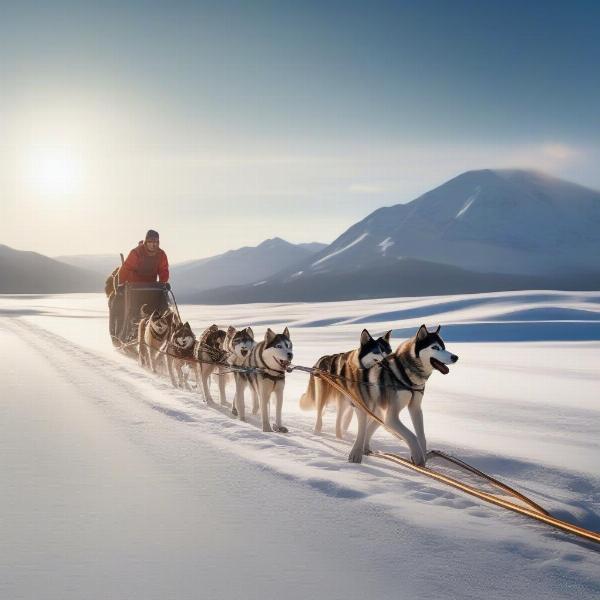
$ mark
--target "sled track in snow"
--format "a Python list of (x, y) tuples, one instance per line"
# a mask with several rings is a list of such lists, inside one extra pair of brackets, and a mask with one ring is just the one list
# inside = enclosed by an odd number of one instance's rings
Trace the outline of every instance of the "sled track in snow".
[[(200, 395), (173, 389), (166, 381), (158, 377), (151, 377), (133, 364), (125, 365), (77, 345), (60, 336), (20, 319), (2, 320), (2, 325), (17, 335), (43, 356), (70, 383), (79, 388), (100, 405), (106, 405), (112, 393), (119, 399), (118, 404), (123, 405), (123, 396), (131, 402), (144, 405), (165, 416), (187, 424), (202, 422), (209, 425), (212, 433), (221, 433), (225, 430), (237, 429), (232, 440), (242, 442), (250, 440), (256, 445), (256, 431), (259, 427), (258, 419), (249, 419), (250, 423), (242, 423), (229, 415), (226, 407), (216, 406), (216, 411), (204, 404)], [(600, 535), (552, 517), (531, 501), (528, 509), (506, 501), (430, 469), (415, 467), (410, 461), (391, 453), (381, 452), (374, 454), (396, 465), (406, 467), (489, 502), (539, 520), (596, 543), (600, 543)], [(271, 435), (264, 438), (258, 449), (262, 452), (268, 447), (280, 451), (286, 448), (297, 456), (299, 452), (316, 453), (339, 460), (341, 453), (348, 451), (346, 442), (313, 435), (310, 425), (294, 429), (294, 436)], [(298, 479), (321, 492), (341, 498), (359, 498), (365, 495), (359, 490), (333, 481), (318, 474), (313, 478), (294, 477), (284, 457), (279, 465), (271, 460), (268, 466), (256, 452), (247, 452), (245, 448), (242, 456), (292, 479)], [(375, 475), (397, 473), (397, 469), (362, 464), (361, 469)], [(148, 389), (167, 395), (174, 406), (148, 398)], [(318, 471), (323, 471), (322, 461), (312, 459), (307, 464)], [(224, 445), (222, 440), (212, 439), (220, 446)], [(78, 364), (86, 369), (77, 369)]]

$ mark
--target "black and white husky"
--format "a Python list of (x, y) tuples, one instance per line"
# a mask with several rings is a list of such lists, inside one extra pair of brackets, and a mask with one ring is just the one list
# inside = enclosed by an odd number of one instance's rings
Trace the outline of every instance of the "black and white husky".
[[(363, 329), (360, 338), (360, 344), (358, 348), (347, 352), (323, 356), (315, 363), (314, 368), (331, 374), (344, 386), (354, 389), (367, 377), (366, 371), (392, 353), (390, 342), (391, 330), (378, 339), (374, 339), (367, 330)], [(349, 425), (353, 412), (350, 402), (347, 398), (317, 375), (311, 374), (306, 392), (302, 396), (300, 400), (300, 406), (304, 411), (316, 408), (317, 414), (314, 432), (320, 433), (322, 429), (322, 417), (325, 406), (335, 401), (337, 406), (336, 425), (336, 437), (342, 438)]]
[(186, 377), (183, 372), (184, 365), (189, 362), (189, 359), (193, 359), (193, 350), (196, 339), (189, 323), (187, 322), (178, 325), (166, 341), (161, 348), (161, 352), (165, 358), (168, 372), (173, 386), (184, 388), (191, 389)]
[[(405, 440), (410, 449), (412, 461), (418, 465), (424, 465), (426, 461), (427, 447), (423, 420), (422, 403), (426, 382), (435, 369), (445, 375), (449, 372), (447, 365), (457, 362), (458, 357), (446, 350), (444, 342), (439, 334), (440, 327), (431, 333), (423, 324), (415, 336), (401, 344), (393, 354), (371, 368), (368, 373), (368, 380), (370, 385), (360, 386), (360, 396), (370, 410), (382, 419), (386, 426)], [(358, 421), (358, 431), (356, 440), (349, 456), (349, 462), (361, 462), (363, 455), (371, 453), (370, 440), (380, 423), (367, 415), (360, 407), (355, 407)], [(399, 415), (404, 408), (408, 408), (415, 434), (400, 421)]]
[[(234, 367), (241, 367), (252, 349), (256, 344), (253, 331), (249, 326), (239, 330), (232, 326), (230, 326), (227, 331), (224, 343), (224, 348), (227, 353), (227, 364)], [(232, 409), (232, 414), (237, 416), (239, 413), (242, 420), (245, 418), (245, 407), (243, 395), (240, 399), (234, 398)], [(258, 393), (253, 388), (252, 392), (253, 398), (252, 414), (256, 414), (259, 409)], [(235, 381), (235, 371), (234, 373), (224, 374), (222, 377), (224, 384), (231, 380)]]
[[(282, 408), (286, 369), (290, 364), (293, 357), (293, 348), (288, 328), (286, 327), (282, 334), (277, 334), (268, 328), (264, 340), (255, 345), (244, 359), (241, 366), (258, 371), (236, 372), (236, 407), (241, 420), (245, 418), (244, 396), (244, 390), (248, 383), (259, 398), (263, 432), (269, 432), (274, 431), (284, 433), (288, 431), (282, 424)], [(275, 423), (271, 426), (269, 419), (269, 399), (274, 392), (276, 403)]]

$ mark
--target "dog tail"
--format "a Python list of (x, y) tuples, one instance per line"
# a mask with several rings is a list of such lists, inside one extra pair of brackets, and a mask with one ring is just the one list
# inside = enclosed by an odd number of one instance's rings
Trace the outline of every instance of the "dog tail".
[(311, 374), (307, 389), (305, 393), (301, 397), (299, 403), (301, 409), (306, 411), (311, 410), (315, 408), (315, 377)]

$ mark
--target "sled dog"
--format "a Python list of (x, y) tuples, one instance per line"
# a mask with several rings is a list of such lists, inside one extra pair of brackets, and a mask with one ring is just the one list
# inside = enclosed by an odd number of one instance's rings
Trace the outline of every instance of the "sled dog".
[[(435, 369), (445, 375), (449, 372), (448, 364), (456, 363), (459, 357), (446, 350), (445, 343), (439, 334), (440, 326), (434, 331), (429, 331), (423, 324), (414, 337), (402, 343), (393, 354), (368, 370), (368, 385), (359, 386), (359, 396), (369, 409), (383, 420), (386, 426), (403, 438), (409, 447), (412, 460), (417, 465), (425, 465), (427, 450), (422, 411), (422, 403), (426, 382)], [(379, 424), (359, 407), (355, 407), (358, 423), (357, 437), (349, 455), (349, 462), (361, 462), (363, 454), (371, 453), (370, 441)], [(399, 415), (404, 408), (408, 408), (415, 434), (400, 421)]]
[[(288, 431), (282, 424), (282, 408), (286, 369), (290, 364), (293, 357), (293, 348), (288, 328), (286, 327), (282, 334), (277, 334), (269, 328), (265, 334), (264, 340), (255, 345), (244, 359), (242, 367), (261, 369), (254, 372), (235, 372), (236, 388), (236, 408), (241, 420), (245, 420), (244, 391), (246, 385), (250, 385), (259, 398), (263, 432), (269, 432), (274, 431), (284, 433)], [(269, 399), (274, 392), (276, 399), (276, 407), (275, 422), (272, 427), (269, 420)]]
[(196, 382), (198, 391), (202, 387), (205, 401), (209, 404), (214, 403), (210, 390), (209, 382), (210, 376), (216, 369), (219, 374), (219, 383), (220, 399), (221, 405), (226, 405), (224, 373), (219, 364), (225, 364), (225, 360), (227, 355), (223, 347), (226, 334), (224, 330), (219, 329), (217, 325), (213, 324), (203, 332), (202, 336), (196, 341), (193, 351), (193, 355), (196, 360), (195, 367)]
[[(336, 377), (341, 384), (355, 389), (366, 376), (366, 371), (392, 353), (390, 342), (391, 330), (376, 341), (365, 328), (361, 333), (359, 348), (347, 352), (323, 356), (315, 363), (314, 368), (325, 371)], [(305, 411), (316, 407), (317, 415), (314, 431), (319, 434), (322, 429), (322, 416), (325, 406), (335, 400), (337, 404), (336, 427), (336, 437), (342, 438), (349, 425), (353, 412), (352, 406), (347, 398), (317, 375), (311, 374), (306, 392), (302, 396), (300, 400), (300, 407)]]
[(161, 313), (155, 310), (149, 315), (145, 314), (146, 305), (143, 305), (140, 312), (142, 317), (138, 326), (138, 342), (139, 362), (140, 366), (144, 366), (148, 364), (151, 370), (155, 373), (157, 372), (157, 357), (160, 353), (161, 347), (168, 338), (174, 325), (177, 321), (177, 317), (175, 313), (169, 309)]
[[(224, 348), (227, 353), (227, 364), (231, 366), (242, 366), (245, 358), (256, 344), (253, 331), (250, 327), (238, 330), (234, 327), (230, 326), (227, 331), (224, 344)], [(252, 390), (253, 400), (252, 414), (256, 414), (259, 409), (258, 395), (254, 389)], [(232, 409), (232, 415), (239, 415), (237, 407), (238, 402), (244, 405), (244, 398), (242, 397), (239, 401), (234, 398)], [(235, 380), (235, 370), (233, 373), (221, 376), (225, 383), (231, 380)]]
[(187, 380), (183, 372), (183, 367), (189, 359), (193, 359), (193, 350), (196, 339), (188, 322), (186, 322), (176, 326), (171, 334), (163, 344), (161, 348), (167, 367), (168, 372), (173, 386), (191, 389)]

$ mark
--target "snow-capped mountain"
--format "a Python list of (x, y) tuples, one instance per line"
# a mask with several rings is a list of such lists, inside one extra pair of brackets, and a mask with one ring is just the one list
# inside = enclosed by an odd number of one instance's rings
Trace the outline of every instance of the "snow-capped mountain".
[(351, 227), (322, 251), (264, 281), (257, 281), (251, 286), (211, 290), (196, 297), (197, 302), (215, 302), (329, 300), (411, 295), (478, 292), (534, 288), (579, 289), (598, 289), (600, 285), (600, 192), (536, 172), (523, 170), (484, 170), (466, 172), (411, 202), (378, 209)]
[(66, 264), (35, 252), (16, 250), (4, 245), (0, 245), (0, 293), (17, 293), (21, 294), (42, 293), (89, 292), (98, 292), (103, 289), (104, 278), (94, 272)]
[(466, 172), (411, 202), (378, 209), (350, 228), (311, 261), (303, 265), (304, 272), (342, 272), (377, 264), (390, 263), (406, 257), (443, 263), (482, 272), (541, 275), (598, 270), (598, 257), (600, 253), (600, 192), (536, 172), (523, 170), (484, 170)]
[(311, 257), (327, 246), (320, 243), (292, 244), (280, 238), (276, 237), (264, 241), (256, 247), (244, 247), (218, 255), (173, 266), (171, 270), (171, 282), (180, 299), (185, 300), (189, 295), (199, 291), (225, 286), (249, 284), (270, 278), (275, 274)]

